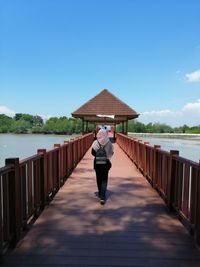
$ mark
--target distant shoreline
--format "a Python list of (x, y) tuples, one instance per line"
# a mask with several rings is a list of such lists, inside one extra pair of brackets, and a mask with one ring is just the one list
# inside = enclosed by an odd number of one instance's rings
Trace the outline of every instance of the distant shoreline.
[(188, 139), (192, 140), (190, 139), (200, 140), (200, 134), (195, 134), (179, 133), (140, 133), (128, 132), (129, 137), (130, 136), (133, 136), (137, 138), (138, 137), (149, 137), (162, 138), (183, 139)]

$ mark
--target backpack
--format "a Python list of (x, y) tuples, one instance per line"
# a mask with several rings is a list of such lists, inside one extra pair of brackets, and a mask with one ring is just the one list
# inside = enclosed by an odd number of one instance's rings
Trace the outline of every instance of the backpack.
[(100, 146), (102, 145), (98, 142), (100, 147), (99, 148), (96, 152), (95, 160), (97, 165), (103, 164), (107, 164), (107, 156), (106, 152), (104, 148), (106, 146)]

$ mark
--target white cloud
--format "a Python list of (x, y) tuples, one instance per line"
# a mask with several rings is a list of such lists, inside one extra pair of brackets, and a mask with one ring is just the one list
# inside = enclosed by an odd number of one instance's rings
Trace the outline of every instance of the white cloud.
[(16, 112), (12, 110), (5, 106), (0, 106), (0, 114), (4, 114), (11, 117), (14, 117)]
[(173, 116), (178, 114), (178, 112), (175, 112), (168, 109), (164, 110), (152, 111), (148, 112), (148, 111), (143, 113), (144, 116), (150, 116), (148, 117), (156, 116), (160, 117)]
[(150, 123), (150, 122), (154, 123), (158, 122), (160, 123), (164, 123), (174, 127), (176, 126), (180, 126), (186, 124), (191, 127), (192, 126), (200, 125), (200, 100), (199, 98), (196, 102), (192, 103), (186, 103), (181, 110), (177, 111), (170, 110), (168, 109), (164, 110), (150, 111), (143, 112), (139, 117), (139, 121), (143, 122), (144, 123)]
[(200, 99), (198, 99), (196, 103), (188, 103), (183, 107), (182, 111), (184, 112), (188, 112), (193, 111), (199, 113), (200, 113)]
[(186, 74), (185, 76), (187, 81), (190, 82), (196, 82), (200, 81), (200, 69), (198, 70), (197, 70), (191, 73)]

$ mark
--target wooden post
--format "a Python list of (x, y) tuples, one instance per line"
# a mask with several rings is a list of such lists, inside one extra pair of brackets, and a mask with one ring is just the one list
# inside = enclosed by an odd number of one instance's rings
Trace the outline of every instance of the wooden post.
[(13, 233), (12, 246), (15, 246), (16, 244), (19, 240), (21, 235), (22, 229), (22, 198), (21, 183), (19, 165), (19, 158), (9, 158), (5, 160), (5, 164), (6, 166), (11, 164), (14, 165), (14, 171), (10, 177), (9, 184), (9, 190), (10, 208), (9, 206), (10, 212), (10, 220), (11, 232)]
[(122, 132), (124, 135), (124, 120), (122, 123)]
[(128, 120), (126, 120), (125, 125), (125, 133), (127, 136), (128, 132)]
[(144, 162), (144, 166), (143, 173), (146, 178), (147, 174), (147, 145), (149, 145), (149, 142), (144, 142), (144, 160), (143, 158)]
[(88, 133), (88, 121), (86, 121), (86, 133)]
[(175, 178), (176, 170), (176, 164), (173, 159), (174, 155), (175, 157), (179, 156), (179, 151), (177, 150), (170, 150), (170, 168), (168, 180), (167, 185), (167, 202), (168, 210), (171, 211), (173, 210), (174, 193), (175, 191), (175, 182), (176, 176)]
[(142, 142), (142, 141), (140, 138), (137, 142), (137, 167), (139, 170), (141, 165), (140, 164), (140, 142)]
[[(3, 253), (4, 243), (4, 230), (3, 215), (3, 203), (2, 196), (1, 194), (0, 201), (0, 210), (1, 208), (0, 213), (0, 258)], [(3, 179), (0, 175), (0, 192), (4, 191), (3, 190), (3, 183), (2, 179)]]
[[(61, 186), (61, 160), (60, 149), (61, 145), (59, 144), (54, 144), (54, 149), (58, 148), (59, 149), (58, 154), (58, 160), (57, 164), (58, 163), (56, 166), (56, 160), (54, 158), (54, 171), (55, 179), (57, 179), (58, 185), (58, 190)], [(59, 177), (56, 177), (57, 176)]]
[(152, 180), (153, 184), (153, 187), (156, 188), (157, 182), (157, 169), (158, 171), (157, 167), (158, 168), (157, 164), (158, 166), (157, 158), (157, 154), (156, 152), (162, 147), (159, 145), (154, 145), (154, 159), (153, 174)]
[(67, 153), (66, 158), (66, 163), (67, 171), (66, 169), (67, 177), (68, 177), (70, 173), (70, 166), (69, 168), (70, 164), (70, 161), (69, 163), (70, 158), (69, 153), (69, 141), (64, 141), (64, 144), (67, 144), (66, 155)]
[(85, 128), (84, 130), (85, 126), (84, 128), (85, 122), (84, 124), (84, 119), (82, 117), (82, 134), (84, 134)]
[(115, 142), (116, 140), (116, 123), (114, 126), (113, 139)]
[(41, 190), (41, 194), (42, 208), (43, 210), (47, 202), (47, 161), (45, 157), (46, 151), (46, 149), (38, 149), (36, 153), (41, 155), (40, 162), (40, 178)]
[(196, 212), (195, 229), (195, 240), (198, 246), (200, 246), (200, 211), (199, 213), (200, 207), (200, 160), (199, 163), (199, 167), (197, 181), (197, 199)]

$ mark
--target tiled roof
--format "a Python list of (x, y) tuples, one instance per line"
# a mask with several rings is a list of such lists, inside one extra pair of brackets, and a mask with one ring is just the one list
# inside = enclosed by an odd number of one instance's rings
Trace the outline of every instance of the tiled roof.
[(105, 115), (126, 116), (135, 118), (139, 116), (139, 114), (122, 101), (115, 96), (106, 89), (104, 89), (98, 94), (94, 97), (84, 104), (82, 106), (72, 113), (72, 116), (76, 117), (81, 116), (79, 117), (85, 116), (100, 115), (98, 114)]

